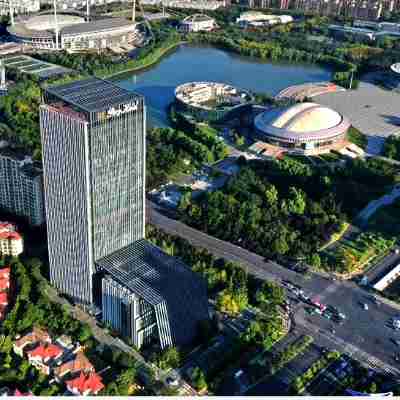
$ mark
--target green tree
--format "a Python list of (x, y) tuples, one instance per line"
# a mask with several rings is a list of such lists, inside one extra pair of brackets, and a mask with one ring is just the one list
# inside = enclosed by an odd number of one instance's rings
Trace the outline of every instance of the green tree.
[(282, 255), (286, 254), (289, 250), (289, 247), (285, 238), (286, 237), (279, 237), (274, 240), (272, 244), (272, 248), (273, 252), (277, 254)]
[(313, 267), (320, 268), (321, 266), (321, 259), (318, 253), (313, 253), (309, 258), (308, 260), (309, 264), (313, 266)]
[(180, 353), (176, 347), (169, 347), (161, 353), (161, 355), (158, 361), (158, 364), (159, 368), (163, 369), (178, 368), (180, 363), (181, 359)]
[(207, 388), (207, 384), (205, 375), (203, 371), (198, 367), (195, 367), (192, 372), (191, 375), (191, 379), (192, 383), (196, 390), (201, 391), (199, 390), (203, 390)]

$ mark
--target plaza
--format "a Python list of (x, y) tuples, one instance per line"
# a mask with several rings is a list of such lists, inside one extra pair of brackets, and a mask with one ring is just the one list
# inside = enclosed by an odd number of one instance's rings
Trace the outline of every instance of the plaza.
[(313, 97), (313, 101), (332, 108), (348, 117), (354, 127), (369, 137), (367, 151), (373, 154), (377, 154), (381, 151), (384, 139), (391, 135), (400, 133), (400, 117), (398, 117), (398, 111), (400, 98), (400, 94), (377, 86), (372, 83), (368, 75), (360, 83), (358, 89), (325, 94)]

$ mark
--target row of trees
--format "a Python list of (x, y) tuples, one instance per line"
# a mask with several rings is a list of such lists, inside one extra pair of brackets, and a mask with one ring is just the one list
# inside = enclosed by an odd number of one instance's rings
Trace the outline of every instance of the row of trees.
[(325, 354), (311, 365), (303, 374), (296, 377), (292, 383), (292, 391), (296, 394), (301, 394), (307, 386), (310, 383), (317, 377), (319, 373), (336, 360), (340, 357), (340, 353), (336, 351), (332, 351)]

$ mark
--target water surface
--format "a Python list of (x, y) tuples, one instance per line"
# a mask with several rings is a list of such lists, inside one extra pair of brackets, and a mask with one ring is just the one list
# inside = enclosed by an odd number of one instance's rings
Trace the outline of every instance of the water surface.
[(327, 69), (316, 65), (275, 63), (261, 61), (257, 59), (235, 55), (235, 54), (214, 48), (182, 45), (174, 52), (164, 58), (156, 65), (140, 72), (119, 77), (117, 82), (122, 86), (137, 91), (145, 96), (150, 124), (164, 126), (168, 124), (166, 111), (167, 107), (173, 100), (175, 87), (189, 81), (216, 81), (231, 84), (254, 92), (267, 93), (274, 95), (281, 90), (291, 85), (303, 83), (330, 80), (331, 72)]

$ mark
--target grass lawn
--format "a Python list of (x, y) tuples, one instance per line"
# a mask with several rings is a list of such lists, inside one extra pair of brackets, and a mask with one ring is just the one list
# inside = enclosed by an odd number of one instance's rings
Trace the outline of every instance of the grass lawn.
[(368, 140), (367, 141), (367, 136), (363, 134), (357, 129), (355, 127), (351, 126), (347, 133), (348, 139), (351, 142), (357, 145), (363, 149), (365, 150), (366, 149)]
[(347, 274), (358, 273), (362, 271), (375, 259), (387, 253), (393, 247), (395, 240), (389, 236), (370, 231), (366, 231), (355, 235), (350, 238), (345, 237), (341, 239), (338, 245), (331, 250), (327, 250), (322, 253), (325, 259), (324, 268), (331, 272), (335, 272), (343, 274)]

